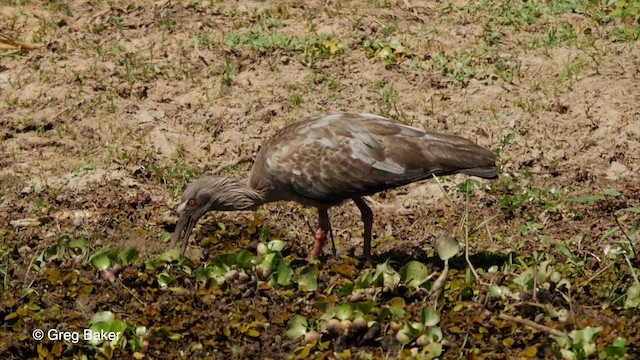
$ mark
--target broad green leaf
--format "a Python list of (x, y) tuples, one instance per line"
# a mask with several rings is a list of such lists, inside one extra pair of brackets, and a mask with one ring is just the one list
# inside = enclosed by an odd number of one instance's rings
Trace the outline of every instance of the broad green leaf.
[(459, 250), (459, 245), (456, 240), (449, 236), (440, 237), (436, 246), (436, 251), (441, 260), (447, 260), (451, 258), (457, 254)]
[(136, 248), (129, 246), (122, 249), (118, 252), (118, 256), (121, 260), (123, 265), (129, 265), (133, 263), (137, 260), (139, 255), (139, 251)]
[(279, 240), (271, 240), (267, 245), (268, 249), (272, 251), (280, 252), (284, 249), (285, 245), (283, 241)]
[(336, 313), (336, 317), (341, 320), (347, 320), (352, 318), (353, 314), (353, 307), (348, 303), (344, 303), (337, 305), (335, 311)]
[(429, 273), (425, 265), (418, 261), (409, 261), (400, 271), (401, 281), (411, 288), (416, 289), (426, 281), (429, 277)]
[(212, 278), (211, 271), (210, 273), (210, 268), (202, 267), (200, 267), (195, 270), (195, 277), (197, 281), (206, 283), (208, 280)]
[(180, 251), (181, 250), (177, 248), (173, 248), (159, 255), (158, 259), (165, 262), (170, 262), (176, 260), (178, 260), (181, 256)]
[(84, 237), (71, 238), (68, 244), (69, 248), (78, 250), (83, 251), (87, 249), (88, 239)]
[(443, 345), (438, 342), (434, 342), (426, 345), (423, 349), (423, 353), (424, 359), (433, 359), (438, 358), (442, 355), (443, 351)]
[(110, 311), (101, 311), (103, 312), (98, 312), (93, 315), (90, 320), (90, 324), (95, 324), (103, 322), (110, 323), (115, 319), (115, 314)]
[(488, 295), (490, 298), (494, 298), (501, 297), (504, 295), (504, 291), (503, 288), (498, 285), (494, 284), (493, 284), (489, 286), (488, 291)]
[(640, 284), (636, 283), (628, 288), (626, 295), (626, 300), (624, 306), (625, 309), (631, 309), (640, 308)]
[(237, 265), (241, 268), (247, 270), (251, 268), (251, 261), (252, 261), (254, 257), (253, 253), (250, 252), (245, 250), (242, 250), (237, 256)]
[(373, 301), (360, 301), (362, 302), (357, 302), (355, 305), (357, 309), (365, 315), (369, 314), (375, 307), (377, 303)]
[(109, 253), (111, 252), (104, 252), (96, 254), (95, 255), (91, 257), (90, 262), (92, 266), (98, 270), (104, 271), (105, 270), (109, 268), (113, 263), (113, 256)]
[(302, 270), (296, 281), (300, 290), (303, 291), (313, 291), (317, 290), (317, 277), (315, 267), (311, 266), (312, 267), (307, 267)]
[(389, 303), (389, 309), (392, 315), (400, 319), (404, 318), (405, 314), (405, 308), (406, 304), (404, 299), (400, 297), (396, 297), (392, 299), (391, 299)]
[(434, 311), (431, 307), (424, 307), (421, 314), (421, 319), (422, 323), (425, 327), (429, 327), (437, 325), (440, 321), (440, 319), (439, 314)]
[(439, 342), (443, 340), (444, 338), (441, 328), (436, 326), (433, 326), (428, 328), (426, 332), (428, 336), (431, 340), (435, 342)]
[(281, 261), (283, 262), (280, 262), (277, 268), (277, 272), (276, 281), (279, 285), (284, 286), (288, 286), (291, 282), (291, 276), (293, 273), (293, 271), (289, 264), (285, 263), (287, 262)]
[(229, 268), (237, 263), (237, 254), (235, 253), (227, 253), (218, 256), (219, 261), (223, 264), (224, 264), (226, 268)]
[(166, 286), (170, 284), (175, 281), (175, 278), (164, 271), (156, 275), (158, 283), (162, 288), (162, 286)]
[(597, 334), (602, 331), (602, 327), (592, 327), (588, 326), (580, 330), (575, 330), (571, 331), (568, 335), (572, 339), (574, 343), (581, 343), (586, 344), (591, 342), (595, 336)]
[(288, 337), (294, 340), (299, 338), (305, 335), (307, 331), (308, 321), (304, 316), (300, 315), (295, 315), (288, 323), (286, 332)]

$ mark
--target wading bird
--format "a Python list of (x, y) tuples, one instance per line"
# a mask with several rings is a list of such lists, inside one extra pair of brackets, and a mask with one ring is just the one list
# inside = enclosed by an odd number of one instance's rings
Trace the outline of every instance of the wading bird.
[(363, 256), (370, 260), (373, 212), (361, 197), (432, 177), (460, 173), (485, 178), (495, 178), (499, 173), (493, 152), (459, 136), (428, 131), (405, 125), (377, 115), (345, 113), (328, 113), (308, 117), (279, 130), (258, 152), (247, 185), (234, 177), (213, 176), (200, 179), (188, 185), (182, 196), (178, 211), (181, 215), (173, 234), (172, 248), (181, 240), (181, 253), (184, 254), (191, 232), (198, 220), (208, 211), (256, 210), (261, 204), (282, 200), (298, 202), (318, 209), (319, 227), (315, 234), (315, 243), (309, 255), (309, 259), (318, 259), (331, 228), (328, 209), (351, 198), (360, 210), (364, 227), (364, 243)]

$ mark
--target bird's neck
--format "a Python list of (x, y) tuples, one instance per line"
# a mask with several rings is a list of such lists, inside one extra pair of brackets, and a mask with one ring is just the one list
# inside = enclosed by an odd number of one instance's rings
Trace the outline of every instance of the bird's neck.
[(224, 185), (221, 186), (219, 190), (218, 201), (218, 209), (221, 210), (231, 211), (238, 210), (254, 210), (265, 203), (265, 193), (259, 189), (255, 189), (240, 180), (233, 178), (227, 178)]

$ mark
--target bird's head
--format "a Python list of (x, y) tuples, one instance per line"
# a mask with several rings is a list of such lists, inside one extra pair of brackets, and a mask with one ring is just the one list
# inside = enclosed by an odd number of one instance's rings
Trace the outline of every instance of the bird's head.
[(177, 223), (172, 238), (172, 247), (176, 245), (180, 239), (182, 242), (182, 254), (185, 251), (188, 240), (193, 229), (198, 220), (206, 213), (213, 210), (223, 211), (242, 210), (250, 210), (254, 209), (258, 206), (256, 192), (235, 178), (214, 176), (200, 179), (193, 182), (188, 185), (182, 196), (181, 201), (177, 209), (180, 218)]

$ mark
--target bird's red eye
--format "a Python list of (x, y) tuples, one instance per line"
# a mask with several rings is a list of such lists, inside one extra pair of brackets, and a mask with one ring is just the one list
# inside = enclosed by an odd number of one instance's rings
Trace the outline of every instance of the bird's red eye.
[(196, 204), (196, 200), (193, 198), (192, 198), (188, 200), (188, 205), (190, 206), (194, 206)]

